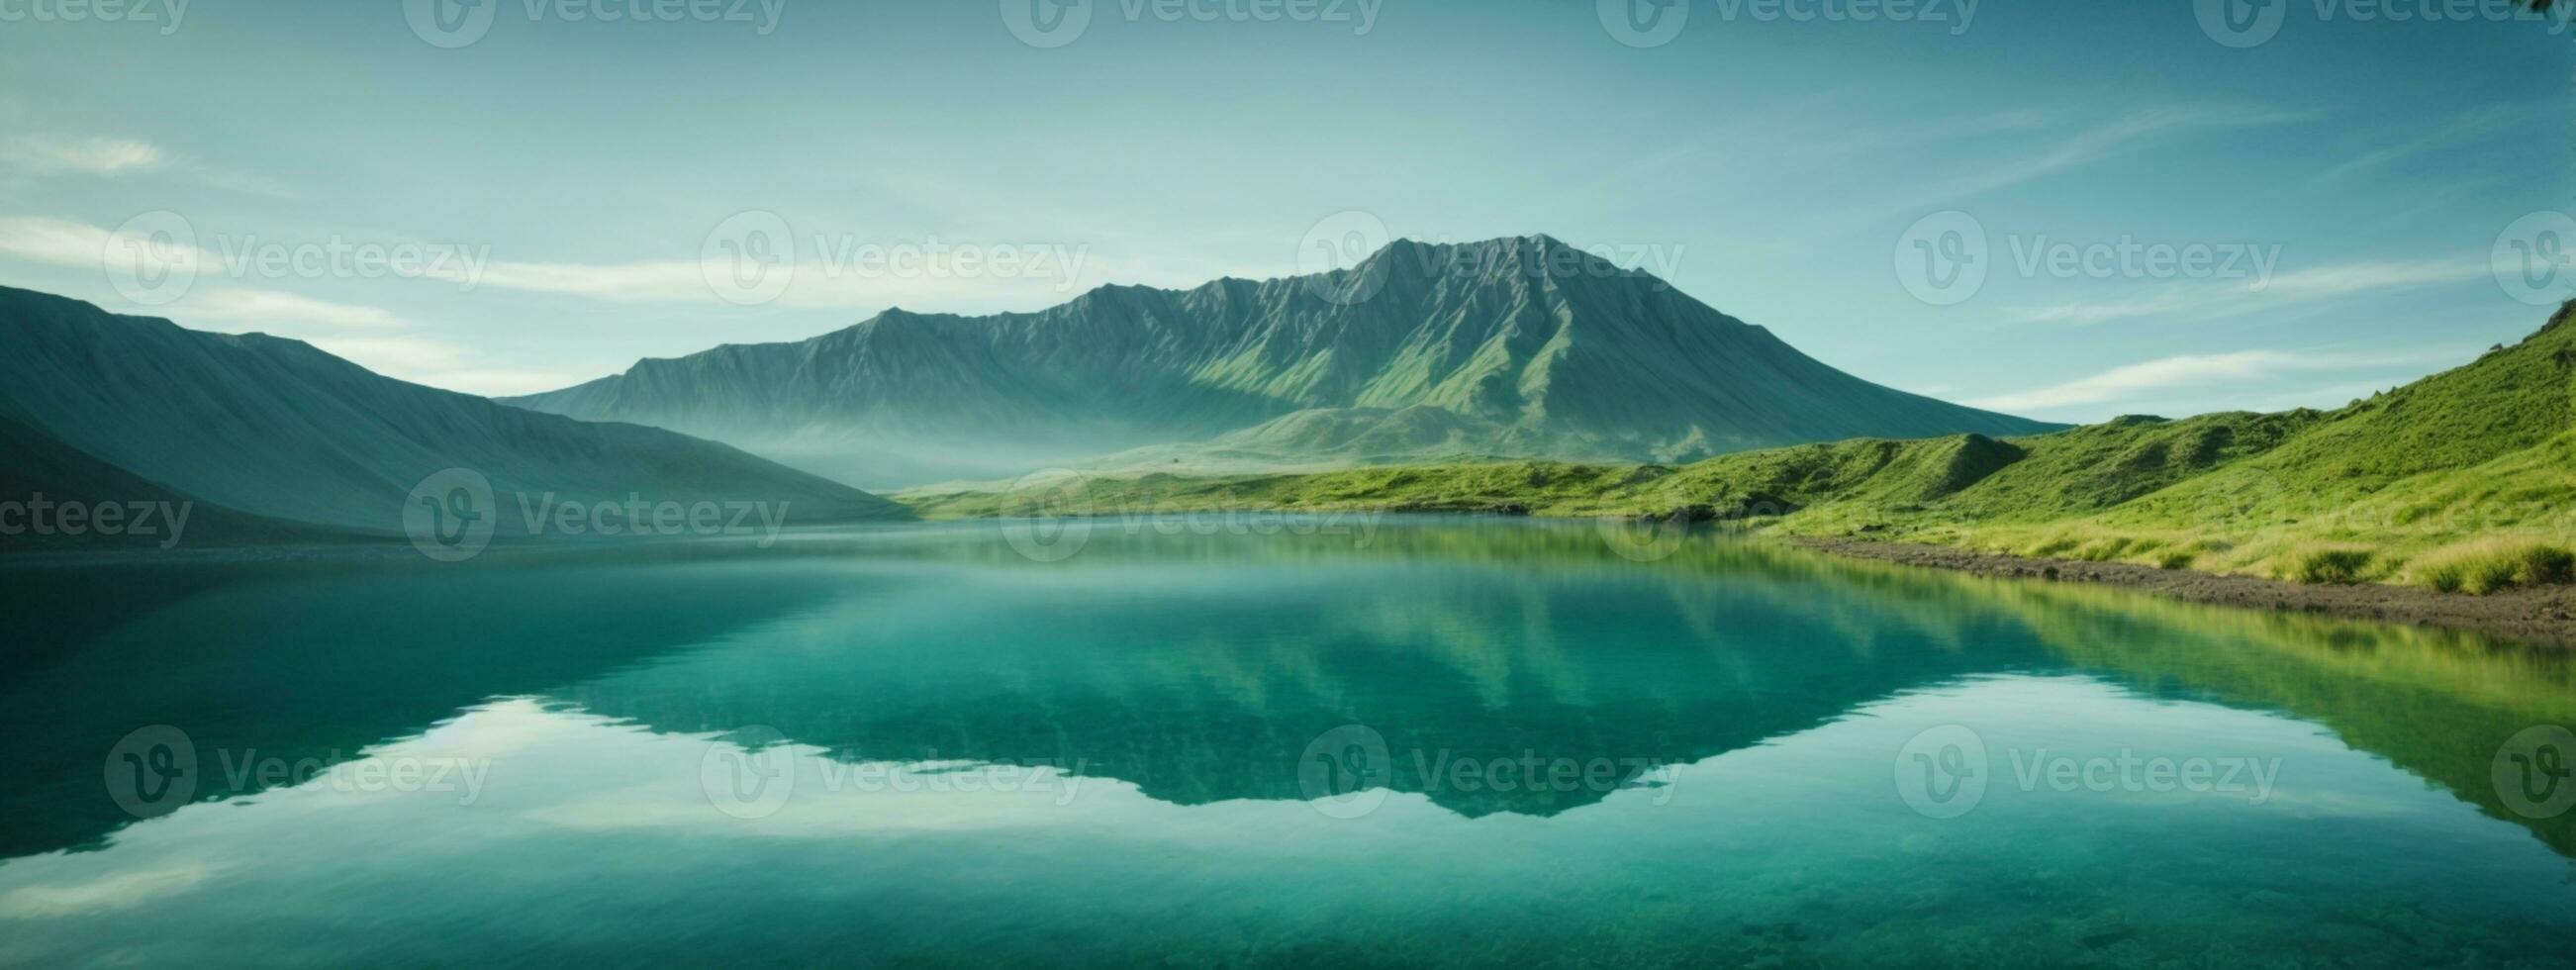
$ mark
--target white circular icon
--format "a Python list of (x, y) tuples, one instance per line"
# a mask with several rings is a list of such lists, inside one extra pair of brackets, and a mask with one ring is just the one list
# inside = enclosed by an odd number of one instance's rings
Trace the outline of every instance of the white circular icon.
[(2554, 306), (2576, 297), (2576, 218), (2564, 212), (2548, 211), (2527, 214), (2509, 225), (2495, 240), (2491, 253), (2491, 268), (2500, 286), (2512, 299), (2535, 306)]
[(489, 479), (475, 470), (452, 467), (427, 476), (408, 493), (402, 513), (405, 534), (423, 555), (440, 562), (454, 562), (472, 558), (490, 544), (499, 514)]
[(1022, 42), (1033, 48), (1048, 49), (1062, 47), (1075, 41), (1085, 32), (1092, 17), (1092, 0), (1000, 0), (1001, 17), (1011, 33)]
[(404, 0), (404, 14), (412, 32), (423, 41), (440, 48), (453, 49), (469, 46), (482, 38), (492, 27), (502, 0)]
[(2241, 49), (2259, 46), (2273, 39), (2282, 29), (2292, 0), (2195, 0), (2195, 14), (2202, 31), (2213, 40), (2227, 47)]
[(1641, 49), (1658, 47), (1673, 41), (1681, 32), (1690, 14), (1690, 0), (1596, 0), (1596, 13), (1605, 31), (1621, 44)]
[(1361, 304), (1374, 297), (1385, 283), (1384, 273), (1362, 275), (1349, 272), (1392, 243), (1392, 236), (1384, 220), (1364, 210), (1347, 210), (1330, 215), (1313, 225), (1300, 240), (1296, 265), (1311, 291), (1320, 298), (1339, 305)]
[(1935, 306), (1952, 306), (1972, 298), (1985, 284), (1989, 271), (1989, 239), (1980, 221), (1964, 212), (1948, 209), (1920, 218), (1900, 237), (1892, 257), (1896, 276), (1905, 289), (1922, 302)]
[(1337, 727), (1319, 735), (1302, 751), (1297, 769), (1299, 788), (1304, 797), (1320, 814), (1339, 819), (1357, 818), (1373, 812), (1389, 797), (1392, 778), (1392, 763), (1384, 736), (1369, 726), (1353, 724)]
[(727, 815), (745, 820), (767, 817), (785, 807), (796, 785), (796, 759), (791, 742), (776, 728), (765, 725), (750, 725), (730, 733), (726, 738), (711, 742), (701, 761), (701, 787), (711, 805)]
[(187, 733), (169, 725), (154, 725), (134, 730), (110, 748), (104, 762), (104, 781), (111, 800), (120, 808), (136, 818), (151, 818), (168, 814), (192, 801), (200, 774), (197, 754)]
[(1596, 531), (1613, 552), (1622, 558), (1638, 562), (1654, 562), (1670, 557), (1682, 547), (1691, 532), (1689, 523), (1679, 516), (1663, 518), (1636, 518), (1606, 513), (1596, 518)]
[(1950, 819), (1966, 814), (1980, 803), (1988, 787), (1990, 770), (1987, 752), (1979, 734), (1963, 725), (1941, 725), (1918, 733), (1899, 750), (1893, 769), (1895, 785), (1901, 799), (1917, 813), (1932, 819)]
[(750, 306), (768, 303), (784, 293), (793, 281), (797, 262), (793, 233), (784, 217), (766, 210), (748, 210), (725, 218), (708, 233), (702, 244), (700, 263), (703, 279), (714, 293), (731, 304)]
[(156, 210), (138, 215), (122, 223), (109, 237), (100, 258), (109, 283), (125, 298), (140, 305), (155, 306), (167, 304), (184, 296), (194, 283), (202, 256), (191, 223), (174, 211)]
[(2498, 796), (2512, 810), (2529, 819), (2553, 819), (2576, 806), (2576, 733), (2560, 725), (2539, 725), (2517, 732), (2499, 748), (2491, 764), (2491, 779)]
[(1092, 530), (1093, 505), (1083, 475), (1058, 468), (1031, 473), (1013, 482), (1005, 493), (1014, 502), (1001, 526), (1005, 539), (1019, 555), (1036, 562), (1057, 562), (1078, 554), (1089, 540)]

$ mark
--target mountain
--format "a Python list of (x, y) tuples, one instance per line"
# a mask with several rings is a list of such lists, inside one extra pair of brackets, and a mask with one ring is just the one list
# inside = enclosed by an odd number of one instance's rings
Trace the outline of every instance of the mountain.
[(53, 529), (34, 531), (31, 522), (10, 521), (10, 528), (25, 530), (6, 536), (6, 549), (94, 547), (169, 548), (183, 541), (201, 545), (227, 545), (335, 542), (348, 537), (333, 530), (244, 514), (204, 502), (108, 464), (17, 421), (0, 416), (0, 478), (0, 501), (33, 502), (39, 495), (58, 501), (73, 498), (92, 505), (114, 504), (122, 508), (113, 532), (84, 525), (79, 536)]
[(1844, 374), (1642, 272), (1620, 268), (1543, 235), (1447, 246), (1398, 240), (1347, 271), (1267, 281), (1224, 279), (1185, 291), (1109, 285), (1042, 312), (969, 317), (890, 310), (843, 330), (795, 343), (726, 346), (676, 359), (644, 359), (622, 374), (507, 403), (585, 419), (632, 421), (722, 440), (805, 469), (873, 487), (956, 477), (995, 477), (1142, 447), (1130, 464), (1182, 462), (1211, 450), (1245, 462), (1378, 461), (1456, 453), (1675, 461), (1762, 447), (1864, 436), (1911, 438), (1960, 433), (2025, 434), (2054, 427), (1897, 391)]
[[(2576, 303), (2569, 303), (2529, 337), (2467, 364), (2329, 411), (2221, 412), (2182, 419), (2136, 416), (2046, 434), (1999, 438), (1975, 434), (1906, 440), (1862, 439), (1735, 453), (1680, 466), (1546, 462), (1451, 464), (1338, 470), (1294, 475), (1099, 475), (1083, 481), (1083, 497), (1097, 508), (1194, 508), (1518, 510), (1541, 514), (1746, 519), (1759, 530), (1811, 536), (1857, 535), (2038, 557), (2120, 562), (2321, 582), (2388, 581), (2481, 592), (2576, 581), (2576, 358)], [(898, 495), (933, 516), (1005, 515), (1063, 506), (1060, 483), (1007, 490), (932, 486)]]
[(871, 495), (719, 445), (651, 427), (583, 422), (382, 377), (299, 341), (257, 334), (227, 335), (186, 330), (167, 320), (110, 314), (89, 303), (0, 286), (0, 436), (13, 446), (0, 455), (0, 483), (61, 499), (202, 502), (242, 517), (380, 535), (399, 535), (409, 493), (433, 473), (460, 467), (483, 473), (502, 507), (494, 525), (503, 534), (528, 532), (514, 499), (576, 501), (766, 502), (803, 523), (905, 516), (900, 507)]

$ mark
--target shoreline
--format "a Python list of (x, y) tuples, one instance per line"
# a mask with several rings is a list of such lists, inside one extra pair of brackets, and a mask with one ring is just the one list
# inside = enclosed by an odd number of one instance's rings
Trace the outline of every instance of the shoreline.
[(2090, 583), (2137, 590), (2194, 603), (2461, 629), (2558, 647), (2576, 646), (2576, 586), (2518, 589), (2482, 596), (2384, 584), (2318, 585), (2247, 576), (2164, 569), (2140, 564), (2023, 557), (1901, 542), (1846, 539), (1782, 538), (1783, 544), (1827, 554), (1994, 577)]
[[(2576, 647), (2576, 586), (2513, 589), (2483, 596), (2380, 583), (2308, 584), (2237, 574), (2221, 574), (2127, 563), (2020, 556), (1882, 539), (1767, 536), (1782, 546), (1841, 557), (1997, 578), (2076, 582), (2129, 589), (2188, 603), (2465, 630), (2563, 648)], [(301, 562), (403, 550), (403, 545), (386, 537), (349, 537), (358, 541), (198, 547), (179, 555), (182, 562)], [(0, 568), (134, 564), (138, 548), (69, 548), (14, 550), (0, 557)], [(1573, 520), (1516, 510), (1409, 510), (1431, 515)], [(997, 515), (913, 519), (908, 525), (998, 520)], [(1278, 515), (1326, 515), (1341, 510), (1271, 510)], [(536, 547), (504, 547), (500, 551), (523, 551)]]

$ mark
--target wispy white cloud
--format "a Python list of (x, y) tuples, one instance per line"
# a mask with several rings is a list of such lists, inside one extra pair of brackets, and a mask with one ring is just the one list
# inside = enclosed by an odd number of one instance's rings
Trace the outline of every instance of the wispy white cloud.
[(2302, 372), (2342, 371), (2423, 363), (2433, 356), (2428, 354), (2367, 355), (2269, 350), (2255, 350), (2221, 354), (2173, 356), (2122, 366), (2073, 381), (2029, 391), (1990, 397), (1970, 402), (1973, 406), (2000, 411), (2042, 411), (2139, 399), (2157, 392), (2274, 380)]
[(250, 321), (277, 324), (311, 323), (336, 328), (378, 329), (399, 327), (401, 323), (390, 311), (375, 307), (331, 302), (275, 290), (227, 288), (188, 295), (177, 304), (196, 317), (227, 321)]
[(2499, 134), (2541, 115), (2541, 107), (2488, 107), (2468, 111), (2438, 129), (2363, 153), (2318, 173), (2309, 183), (2312, 189), (2322, 189), (2352, 175), (2394, 164), (2402, 160), (2437, 152)]
[[(331, 301), (280, 290), (230, 285), (220, 277), (204, 277), (172, 303), (122, 309), (170, 318), (195, 329), (229, 333), (258, 332), (301, 340), (381, 374), (428, 385), (477, 394), (515, 394), (568, 386), (577, 378), (560, 372), (493, 366), (474, 348), (423, 334), (387, 308)], [(101, 272), (110, 269), (144, 245), (158, 245), (162, 264), (208, 273), (224, 264), (216, 254), (201, 249), (148, 240), (79, 222), (39, 217), (0, 217), (0, 254), (32, 263)], [(537, 278), (570, 291), (597, 293), (616, 285), (635, 285), (666, 298), (712, 299), (693, 262), (599, 274), (570, 273)], [(121, 302), (113, 292), (95, 292), (95, 299), (115, 309)]]
[(2273, 278), (2263, 292), (2290, 298), (2313, 298), (2479, 280), (2491, 277), (2493, 270), (2489, 260), (2481, 259), (2439, 259), (2408, 261), (2371, 261), (2329, 265), (2283, 273)]
[(2017, 308), (2007, 312), (2015, 321), (2026, 323), (2063, 323), (2087, 325), (2143, 316), (2150, 316), (2179, 311), (2188, 307), (2190, 302), (2177, 293), (2168, 292), (2150, 296), (2112, 300), (2077, 301), (2043, 306)]
[(2473, 281), (2485, 278), (2492, 271), (2485, 260), (2432, 259), (2415, 261), (2369, 261), (2327, 265), (2282, 273), (2267, 280), (2174, 284), (2147, 295), (2017, 308), (2008, 312), (2012, 319), (2025, 323), (2092, 324), (2147, 316), (2181, 316), (2199, 320), (2217, 319), (2390, 291)]
[[(477, 348), (424, 334), (385, 308), (332, 301), (279, 290), (228, 285), (215, 278), (201, 278), (196, 286), (169, 304), (127, 309), (168, 317), (192, 328), (224, 333), (261, 332), (305, 341), (377, 373), (430, 386), (485, 395), (519, 394), (568, 386), (579, 379), (564, 372), (493, 366)], [(148, 241), (79, 222), (37, 217), (0, 217), (0, 253), (33, 263), (98, 271)], [(601, 295), (626, 285), (670, 299), (712, 300), (695, 262), (614, 268), (604, 273), (578, 272), (587, 268), (560, 268), (562, 272), (520, 270), (520, 282), (552, 285), (560, 291)], [(215, 254), (193, 247), (171, 253), (165, 240), (163, 258), (204, 272), (223, 265)], [(118, 304), (112, 293), (99, 293), (102, 304)]]
[(1713, 127), (1702, 124), (1675, 125), (1672, 130), (1695, 131), (1693, 137), (1627, 158), (1567, 192), (1571, 198), (1602, 201), (1634, 199), (1633, 187), (1640, 183), (1687, 187), (1718, 187), (1760, 191), (1790, 175), (1847, 172), (1856, 167), (1882, 166), (1921, 154), (1927, 146), (1950, 144), (2003, 133), (2041, 131), (2056, 122), (2047, 112), (2022, 109), (1966, 115), (1944, 115), (1934, 105), (1914, 105), (1915, 110), (1885, 124), (1853, 125), (1848, 118), (1863, 106), (1886, 103), (1884, 93), (1874, 92), (1817, 96), (1795, 101), (1756, 116), (1742, 116)]
[(31, 217), (0, 218), (0, 252), (33, 262), (51, 265), (87, 268), (103, 267), (111, 245), (119, 240), (115, 233), (86, 224), (55, 219)]
[(398, 331), (312, 329), (297, 326), (295, 320), (273, 317), (232, 321), (192, 309), (185, 300), (172, 315), (182, 323), (215, 332), (260, 332), (297, 339), (381, 375), (432, 387), (480, 395), (514, 395), (567, 387), (584, 379), (564, 372), (491, 365), (482, 349), (448, 339)]
[(2250, 351), (2218, 355), (2182, 355), (2123, 366), (2070, 382), (2036, 390), (1981, 399), (1971, 402), (1976, 407), (1999, 410), (2034, 410), (2103, 403), (2187, 385), (2269, 378), (2301, 364), (2299, 356), (2275, 351)]
[(2159, 109), (2136, 112), (2070, 132), (2051, 133), (2049, 141), (2019, 148), (1999, 160), (1983, 165), (1970, 174), (1936, 184), (1900, 208), (1916, 210), (2018, 185), (2148, 148), (2172, 137), (2216, 129), (2260, 127), (2311, 121), (2311, 114), (2247, 107), (2192, 107)]
[[(491, 367), (474, 348), (419, 333), (386, 308), (325, 300), (285, 291), (202, 282), (171, 303), (134, 309), (170, 318), (195, 329), (229, 333), (256, 332), (298, 339), (378, 373), (416, 383), (479, 394), (516, 394), (575, 384), (573, 376), (557, 372)], [(35, 263), (98, 270), (127, 247), (144, 242), (86, 224), (44, 218), (0, 218), (0, 252)], [(221, 265), (214, 255), (199, 250), (181, 256), (194, 259), (197, 268)]]
[[(432, 387), (480, 395), (510, 395), (557, 389), (577, 383), (583, 378), (560, 372), (492, 366), (481, 349), (444, 338), (398, 332), (308, 330), (274, 318), (236, 327), (217, 324), (202, 328), (216, 332), (256, 331), (297, 339), (381, 375)], [(209, 315), (184, 311), (176, 314), (183, 324), (196, 324)]]
[(153, 904), (166, 897), (192, 891), (214, 872), (212, 867), (199, 864), (185, 864), (166, 868), (116, 872), (79, 882), (41, 883), (23, 886), (0, 896), (0, 918), (36, 919), (90, 916)]
[[(790, 309), (858, 310), (898, 306), (937, 311), (980, 312), (1002, 309), (1035, 310), (1060, 303), (1105, 282), (1165, 282), (1102, 270), (1085, 245), (1040, 244), (1016, 247), (1015, 271), (994, 272), (981, 262), (933, 261), (908, 270), (853, 268), (846, 259), (808, 257), (792, 265), (774, 262), (760, 272), (785, 275), (785, 287), (765, 304)], [(484, 269), (476, 285), (487, 288), (573, 296), (609, 302), (723, 305), (711, 274), (730, 272), (730, 264), (720, 261), (712, 265), (693, 260), (645, 260), (614, 264), (577, 264), (494, 261)]]
[(484, 272), (479, 285), (510, 290), (569, 295), (612, 301), (632, 302), (706, 299), (713, 295), (699, 262), (688, 260), (668, 260), (610, 264), (560, 264), (494, 261)]
[[(72, 221), (34, 217), (0, 218), (0, 252), (40, 264), (107, 271), (127, 264), (142, 247), (155, 247), (158, 264), (194, 274), (221, 265), (221, 261), (205, 251), (166, 240), (155, 241)], [(201, 284), (166, 307), (155, 308), (156, 312), (184, 313), (194, 318), (230, 322), (245, 321), (269, 325), (315, 324), (335, 328), (393, 328), (401, 323), (390, 311), (375, 307), (334, 302), (271, 289)]]
[(72, 174), (105, 176), (154, 171), (163, 168), (168, 159), (161, 149), (147, 142), (105, 137), (71, 138), (22, 135), (0, 141), (0, 165), (23, 174), (42, 176)]
[(468, 367), (407, 374), (388, 371), (379, 371), (416, 383), (465, 393), (496, 397), (528, 394), (565, 388), (589, 379), (589, 375), (577, 376), (563, 372), (477, 368)]
[(0, 139), (0, 172), (30, 179), (75, 176), (110, 178), (160, 176), (228, 190), (279, 197), (293, 197), (294, 190), (271, 179), (233, 171), (171, 152), (148, 141), (116, 137), (23, 134)]

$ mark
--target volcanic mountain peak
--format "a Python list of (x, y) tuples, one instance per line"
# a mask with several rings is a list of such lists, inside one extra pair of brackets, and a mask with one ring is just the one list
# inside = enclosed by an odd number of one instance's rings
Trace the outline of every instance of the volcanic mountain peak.
[[(842, 480), (878, 487), (945, 478), (1005, 476), (1133, 448), (1211, 443), (1222, 435), (1235, 453), (1273, 419), (1306, 411), (1349, 411), (1328, 421), (1297, 421), (1275, 458), (1287, 465), (1354, 453), (1353, 442), (1420, 440), (1421, 414), (1401, 429), (1373, 430), (1369, 422), (1419, 407), (1457, 414), (1439, 447), (1503, 455), (1672, 461), (1749, 448), (1845, 438), (2028, 433), (2048, 425), (1939, 402), (1864, 382), (1807, 358), (1763, 329), (1721, 314), (1653, 276), (1542, 234), (1459, 244), (1395, 240), (1343, 270), (1262, 281), (1220, 279), (1185, 291), (1111, 284), (1039, 312), (967, 316), (888, 310), (852, 326), (797, 343), (726, 346), (676, 359), (643, 361), (625, 374), (509, 403), (578, 417), (639, 422), (715, 438)], [(1347, 428), (1351, 441), (1318, 442), (1317, 428)]]

